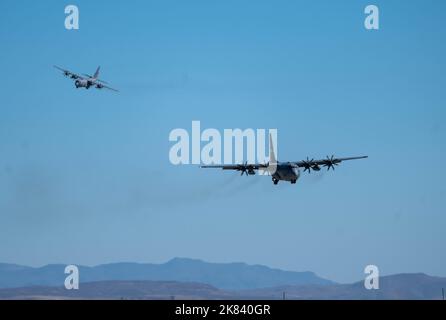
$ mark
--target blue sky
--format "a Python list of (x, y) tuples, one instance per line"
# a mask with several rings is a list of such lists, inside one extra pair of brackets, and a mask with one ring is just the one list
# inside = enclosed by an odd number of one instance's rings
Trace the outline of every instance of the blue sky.
[[(445, 3), (438, 1), (194, 1), (89, 1), (61, 2), (1, 1), (0, 8), (1, 71), (0, 89), (0, 261), (38, 266), (49, 263), (97, 264), (117, 261), (162, 262), (178, 255), (218, 262), (240, 261), (292, 270), (309, 270), (336, 281), (346, 282), (362, 279), (364, 266), (375, 263), (383, 274), (418, 272), (446, 276), (445, 234), (446, 220), (444, 209), (446, 171), (441, 161), (445, 156), (445, 122), (444, 83), (446, 49), (444, 20)], [(344, 163), (334, 172), (303, 176), (296, 186), (284, 182), (274, 187), (268, 177), (238, 178), (236, 173), (201, 170), (195, 166), (172, 166), (168, 159), (170, 131), (175, 128), (190, 129), (192, 120), (200, 120), (202, 128), (278, 128), (280, 160), (300, 160), (308, 157), (370, 155), (368, 160)], [(53, 63), (81, 73), (91, 73), (101, 64), (103, 78), (121, 90), (120, 94), (94, 90), (77, 90), (52, 67)], [(367, 31), (363, 26), (365, 5), (372, 3), (380, 6), (380, 31)], [(64, 6), (73, 3), (80, 9), (80, 31), (64, 30)]]

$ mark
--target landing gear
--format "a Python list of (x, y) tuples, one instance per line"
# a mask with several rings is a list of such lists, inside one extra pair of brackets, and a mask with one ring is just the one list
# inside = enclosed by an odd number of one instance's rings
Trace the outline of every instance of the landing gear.
[(276, 185), (277, 185), (279, 181), (280, 180), (278, 180), (274, 178), (272, 178), (272, 180), (275, 186)]
[(297, 180), (293, 180), (292, 179), (291, 184), (296, 184)]

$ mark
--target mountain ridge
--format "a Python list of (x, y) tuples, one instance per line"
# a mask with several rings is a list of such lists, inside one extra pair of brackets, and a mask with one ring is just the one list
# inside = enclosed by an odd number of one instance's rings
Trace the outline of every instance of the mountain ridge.
[[(251, 265), (242, 262), (226, 263), (210, 263), (203, 260), (177, 257), (161, 264), (122, 262), (102, 264), (95, 266), (78, 266), (80, 275), (80, 282), (89, 282), (119, 280), (136, 280), (195, 282), (209, 284), (221, 289), (234, 290), (252, 289), (282, 285), (311, 285), (327, 285), (334, 284), (334, 282), (317, 276), (314, 272), (306, 271), (301, 272), (280, 270), (257, 264)], [(64, 283), (66, 275), (64, 271), (66, 264), (51, 264), (36, 268), (11, 264), (0, 263), (0, 288), (12, 288), (32, 286), (56, 286)]]
[(79, 290), (66, 290), (63, 286), (51, 287), (36, 286), (32, 287), (0, 289), (0, 299), (132, 299), (136, 300), (145, 299), (155, 300), (178, 299), (190, 300), (201, 299), (268, 300), (282, 299), (284, 294), (286, 299), (293, 300), (297, 299), (314, 300), (396, 300), (404, 299), (415, 300), (441, 300), (441, 287), (446, 287), (446, 278), (430, 276), (422, 273), (408, 274), (407, 273), (380, 277), (380, 286), (379, 290), (366, 290), (362, 281), (350, 284), (314, 285), (307, 285), (295, 286), (289, 285), (276, 287), (233, 291), (223, 290), (207, 284), (192, 282), (164, 281), (104, 281), (81, 283)]

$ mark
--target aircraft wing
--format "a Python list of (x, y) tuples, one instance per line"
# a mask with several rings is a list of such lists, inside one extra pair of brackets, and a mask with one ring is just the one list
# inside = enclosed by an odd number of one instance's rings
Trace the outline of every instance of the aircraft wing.
[(310, 160), (307, 156), (307, 160), (298, 161), (298, 162), (291, 163), (297, 167), (304, 168), (306, 169), (303, 171), (309, 171), (313, 170), (315, 171), (319, 171), (321, 166), (326, 167), (329, 171), (331, 167), (334, 171), (334, 166), (336, 166), (340, 163), (344, 161), (362, 159), (368, 158), (368, 156), (351, 157), (343, 158), (335, 158), (334, 156), (328, 157), (328, 155), (326, 159), (316, 160), (312, 159)]
[(200, 167), (203, 168), (220, 168), (224, 170), (231, 170), (240, 171), (242, 175), (246, 173), (246, 175), (251, 175), (255, 174), (255, 170), (263, 169), (268, 167), (268, 165), (266, 164), (252, 164), (244, 163), (246, 164), (225, 165), (204, 165)]
[(97, 89), (100, 89), (105, 88), (116, 92), (120, 92), (118, 90), (110, 87), (106, 85), (105, 85), (102, 83), (95, 82), (94, 85), (95, 85)]
[(54, 65), (54, 69), (55, 68), (63, 72), (64, 75), (73, 79), (83, 79), (81, 80), (85, 79), (81, 76), (70, 71), (59, 67)]

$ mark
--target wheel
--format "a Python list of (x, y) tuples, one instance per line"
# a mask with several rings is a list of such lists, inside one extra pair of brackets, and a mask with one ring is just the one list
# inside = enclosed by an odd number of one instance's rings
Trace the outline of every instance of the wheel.
[(298, 180), (293, 180), (292, 179), (291, 184), (296, 184), (296, 181)]
[(279, 181), (278, 180), (273, 178), (273, 181), (274, 185), (277, 185)]

